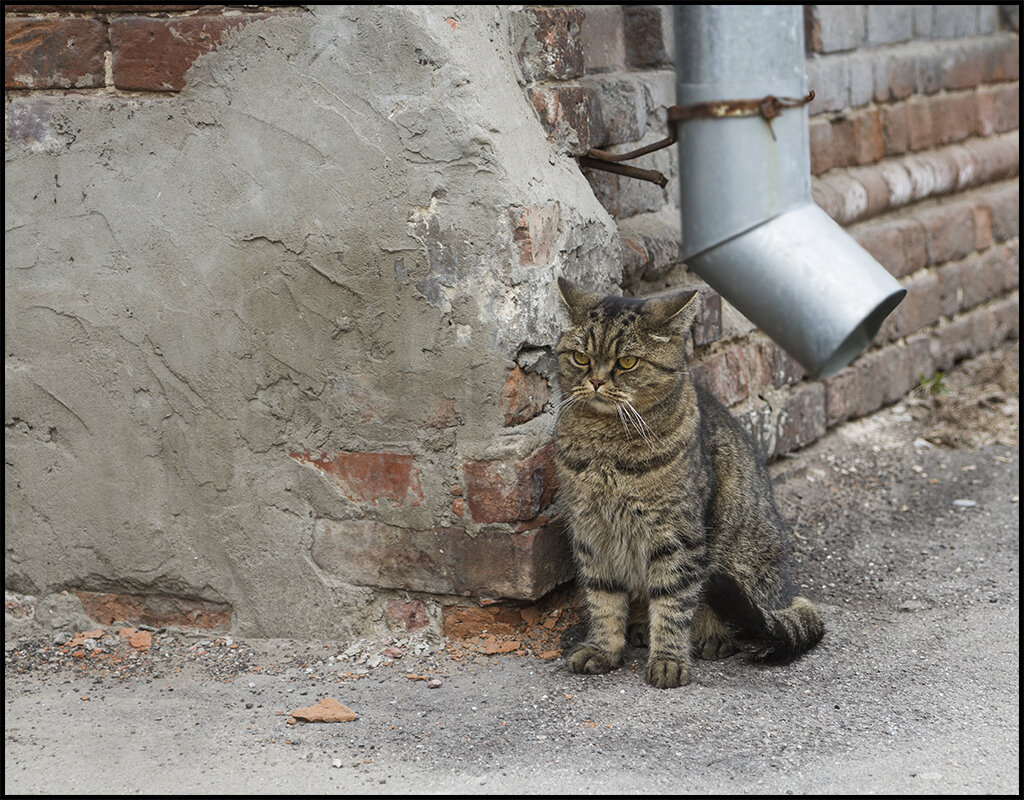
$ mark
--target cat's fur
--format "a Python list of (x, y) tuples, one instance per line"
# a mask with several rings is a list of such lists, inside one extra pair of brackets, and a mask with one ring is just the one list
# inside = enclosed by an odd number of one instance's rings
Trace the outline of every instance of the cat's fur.
[(822, 621), (810, 600), (796, 596), (787, 573), (787, 529), (777, 509), (769, 477), (741, 426), (714, 397), (691, 381), (684, 347), (700, 302), (696, 292), (682, 291), (646, 300), (593, 294), (561, 278), (558, 285), (572, 321), (557, 345), (562, 401), (555, 429), (555, 460), (561, 496), (568, 515), (572, 546), (589, 617), (589, 636), (568, 656), (568, 668), (577, 673), (603, 673), (620, 665), (627, 635), (637, 644), (650, 643), (646, 679), (655, 687), (672, 688), (689, 682), (691, 649), (704, 658), (721, 658), (742, 649), (767, 662), (787, 662), (813, 647), (823, 635)]

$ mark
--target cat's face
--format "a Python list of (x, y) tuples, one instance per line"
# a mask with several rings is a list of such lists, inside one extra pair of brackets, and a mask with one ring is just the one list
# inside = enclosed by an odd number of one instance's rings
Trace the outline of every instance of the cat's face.
[(585, 407), (598, 414), (619, 415), (643, 412), (665, 398), (676, 386), (684, 364), (686, 335), (697, 311), (697, 293), (691, 290), (649, 299), (638, 299), (592, 294), (563, 279), (559, 279), (559, 287), (572, 321), (558, 342), (559, 378), (564, 402), (570, 404), (585, 403)]

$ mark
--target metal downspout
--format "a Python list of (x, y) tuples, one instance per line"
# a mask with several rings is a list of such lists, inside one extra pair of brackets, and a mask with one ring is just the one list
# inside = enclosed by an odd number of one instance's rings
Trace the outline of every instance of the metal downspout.
[[(783, 108), (773, 120), (760, 116), (688, 119), (677, 126), (684, 262), (799, 362), (813, 377), (822, 378), (837, 372), (869, 345), (886, 317), (905, 296), (906, 290), (812, 201), (807, 105)], [(704, 6), (676, 5), (675, 10), (677, 101), (683, 107), (701, 103), (773, 96), (798, 98), (806, 95), (803, 6)]]

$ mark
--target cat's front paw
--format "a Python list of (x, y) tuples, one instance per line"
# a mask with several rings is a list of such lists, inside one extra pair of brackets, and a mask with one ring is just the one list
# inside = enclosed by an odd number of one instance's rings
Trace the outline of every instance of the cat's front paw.
[(685, 662), (669, 657), (650, 658), (647, 668), (647, 680), (649, 684), (657, 688), (675, 688), (688, 684), (690, 680), (689, 665)]
[(568, 657), (567, 662), (570, 670), (576, 673), (587, 674), (600, 674), (608, 672), (618, 667), (620, 658), (587, 644), (581, 644)]

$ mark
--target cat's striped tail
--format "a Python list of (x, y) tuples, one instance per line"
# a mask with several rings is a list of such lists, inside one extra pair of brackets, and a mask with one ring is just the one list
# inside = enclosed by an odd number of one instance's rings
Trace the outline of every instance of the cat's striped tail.
[(756, 660), (772, 664), (780, 664), (794, 660), (815, 646), (824, 635), (824, 626), (815, 606), (805, 598), (796, 596), (787, 608), (770, 610), (759, 607), (732, 576), (720, 573), (711, 577), (705, 589), (705, 602), (726, 626), (738, 645), (751, 653)]

